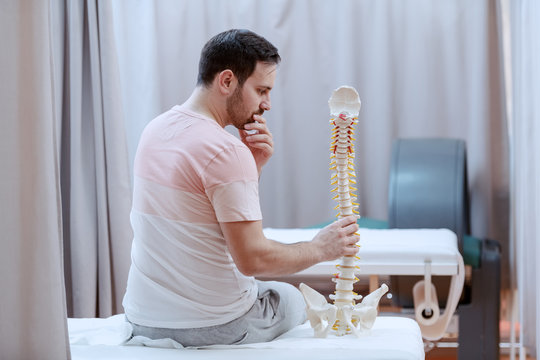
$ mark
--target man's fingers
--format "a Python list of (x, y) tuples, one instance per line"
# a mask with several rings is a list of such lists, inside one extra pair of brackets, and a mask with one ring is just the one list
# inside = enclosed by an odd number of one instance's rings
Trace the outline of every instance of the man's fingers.
[(253, 120), (261, 124), (266, 124), (266, 120), (263, 116), (259, 115), (253, 115)]
[(267, 134), (262, 134), (258, 133), (260, 134), (255, 134), (251, 135), (247, 134), (245, 138), (246, 138), (247, 141), (252, 142), (261, 142), (268, 143), (268, 144), (272, 143), (272, 137)]
[(253, 118), (254, 122), (247, 123), (244, 125), (244, 129), (249, 131), (253, 130), (257, 130), (261, 132), (269, 133), (269, 130), (266, 124), (266, 119), (261, 116), (257, 115), (254, 115)]
[(338, 220), (337, 222), (341, 228), (351, 224), (356, 224), (356, 222), (358, 218), (356, 215), (351, 215), (347, 216)]
[(357, 254), (359, 249), (355, 246), (347, 248), (344, 252), (344, 255), (352, 256)]
[(357, 217), (353, 215), (352, 216), (348, 216), (337, 221), (334, 224), (337, 228), (340, 233), (347, 236), (352, 234), (356, 232), (359, 228), (356, 222)]
[(355, 223), (353, 223), (343, 228), (343, 229), (347, 235), (353, 234), (358, 231), (359, 228), (357, 224)]

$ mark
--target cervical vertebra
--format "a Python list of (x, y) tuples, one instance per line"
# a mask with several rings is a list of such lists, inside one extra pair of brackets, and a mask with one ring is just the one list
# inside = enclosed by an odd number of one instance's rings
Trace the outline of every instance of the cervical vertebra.
[[(358, 336), (372, 328), (376, 317), (378, 303), (381, 297), (387, 292), (388, 288), (385, 284), (368, 296), (360, 304), (355, 303), (363, 297), (353, 292), (353, 285), (358, 279), (355, 275), (357, 256), (343, 256), (338, 266), (338, 272), (332, 280), (336, 283), (336, 291), (329, 297), (334, 300), (334, 304), (328, 304), (323, 296), (304, 284), (300, 284), (300, 289), (304, 296), (307, 306), (307, 315), (317, 337), (325, 337), (331, 328), (338, 335), (343, 335), (352, 332)], [(355, 88), (343, 86), (334, 91), (329, 101), (330, 111), (333, 117), (329, 122), (334, 125), (332, 136), (330, 169), (335, 171), (332, 176), (332, 184), (337, 186), (331, 191), (336, 193), (333, 199), (337, 200), (338, 218), (358, 214), (354, 184), (356, 175), (354, 171), (354, 132), (353, 125), (357, 123), (357, 118), (360, 108), (360, 100)]]

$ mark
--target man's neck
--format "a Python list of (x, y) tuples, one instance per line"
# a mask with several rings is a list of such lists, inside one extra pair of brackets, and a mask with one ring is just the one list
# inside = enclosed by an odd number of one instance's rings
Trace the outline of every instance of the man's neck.
[(224, 104), (221, 104), (219, 99), (217, 99), (210, 89), (205, 88), (201, 86), (197, 86), (189, 98), (184, 102), (183, 106), (192, 111), (214, 120), (222, 127), (228, 125), (225, 108)]

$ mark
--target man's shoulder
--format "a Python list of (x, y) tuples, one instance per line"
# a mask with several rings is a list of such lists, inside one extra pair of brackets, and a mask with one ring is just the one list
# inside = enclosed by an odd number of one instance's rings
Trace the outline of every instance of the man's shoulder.
[(219, 152), (238, 147), (247, 149), (247, 146), (237, 137), (227, 130), (222, 127), (214, 120), (203, 115), (192, 112), (180, 106), (172, 108), (171, 111), (176, 111), (178, 115), (171, 114), (170, 116), (176, 116), (181, 117), (185, 124), (189, 124), (189, 135), (194, 140), (202, 146), (208, 146)]
[(159, 142), (163, 146), (176, 148), (192, 154), (201, 160), (208, 157), (212, 158), (219, 155), (225, 155), (229, 152), (238, 150), (242, 152), (249, 150), (245, 144), (237, 137), (227, 130), (223, 128), (214, 120), (199, 114), (187, 110), (180, 106), (174, 106), (169, 110), (156, 117), (147, 126), (145, 130), (155, 142)]

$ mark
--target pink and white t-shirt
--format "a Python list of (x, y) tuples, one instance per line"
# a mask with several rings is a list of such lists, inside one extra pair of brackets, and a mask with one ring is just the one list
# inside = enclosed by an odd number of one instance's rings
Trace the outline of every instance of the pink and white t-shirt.
[(194, 328), (224, 324), (245, 314), (254, 303), (257, 293), (255, 278), (243, 275), (237, 268), (226, 245), (219, 222), (262, 220), (258, 194), (258, 174), (254, 159), (249, 149), (238, 139), (226, 131), (213, 120), (187, 110), (178, 105), (149, 122), (141, 137), (134, 164), (134, 191), (131, 221), (134, 232), (131, 257), (132, 261), (123, 306), (129, 320), (143, 326), (170, 328)]

